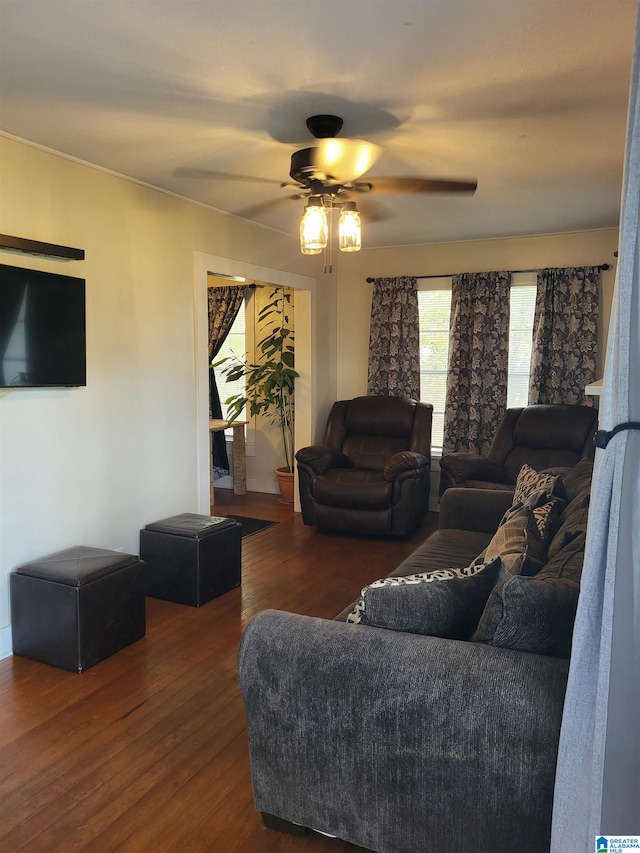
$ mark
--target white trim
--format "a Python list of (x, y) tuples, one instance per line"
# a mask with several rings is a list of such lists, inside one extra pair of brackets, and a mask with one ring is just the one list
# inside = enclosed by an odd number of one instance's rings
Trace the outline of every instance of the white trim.
[(0, 629), (0, 659), (4, 659), (12, 655), (12, 631), (10, 625)]
[[(207, 515), (210, 511), (209, 413), (208, 390), (209, 386), (207, 296), (207, 276), (212, 269), (219, 275), (241, 276), (249, 280), (291, 288), (300, 292), (296, 300), (296, 368), (301, 377), (296, 381), (297, 412), (294, 437), (295, 449), (312, 444), (312, 429), (316, 421), (315, 366), (313, 344), (315, 337), (315, 298), (316, 280), (310, 277), (256, 265), (242, 260), (226, 258), (195, 251), (194, 256), (194, 347), (196, 395), (196, 455), (197, 511)], [(247, 480), (248, 490), (271, 492), (272, 486), (259, 485), (262, 481)], [(300, 511), (298, 490), (296, 489), (295, 511)]]

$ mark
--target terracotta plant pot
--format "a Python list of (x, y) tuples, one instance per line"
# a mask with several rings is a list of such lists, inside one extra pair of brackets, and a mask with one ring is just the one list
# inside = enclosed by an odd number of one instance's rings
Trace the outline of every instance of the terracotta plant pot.
[(294, 472), (287, 471), (286, 467), (283, 467), (276, 469), (276, 474), (281, 496), (282, 503), (294, 503)]

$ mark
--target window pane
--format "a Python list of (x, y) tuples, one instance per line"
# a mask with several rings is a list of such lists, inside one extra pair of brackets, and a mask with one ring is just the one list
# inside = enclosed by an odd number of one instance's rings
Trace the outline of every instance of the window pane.
[(436, 290), (423, 290), (418, 292), (420, 327), (420, 352), (421, 378), (420, 391), (421, 401), (433, 404), (432, 451), (440, 452), (442, 448), (449, 340), (449, 328), (451, 297), (451, 291), (450, 287)]
[(510, 307), (509, 350), (507, 401), (507, 408), (522, 407), (528, 405), (528, 391), (533, 327), (536, 293), (536, 284), (519, 285), (515, 284), (511, 286)]
[[(246, 298), (240, 309), (215, 361), (234, 356), (244, 359), (246, 355)], [(222, 407), (223, 417), (228, 417), (225, 401), (232, 396), (245, 393), (246, 385), (244, 376), (233, 382), (228, 381), (222, 374), (225, 364), (215, 369), (216, 382)], [(240, 416), (241, 421), (246, 419), (246, 407)], [(232, 434), (231, 430), (225, 431), (229, 436)]]

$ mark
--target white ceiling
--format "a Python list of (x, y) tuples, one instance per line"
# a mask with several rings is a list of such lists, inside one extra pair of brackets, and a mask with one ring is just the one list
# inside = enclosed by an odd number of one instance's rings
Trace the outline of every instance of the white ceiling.
[(571, 231), (614, 226), (618, 223), (631, 58), (636, 12), (634, 0), (24, 0), (0, 0), (0, 129), (9, 134), (294, 235), (305, 202), (285, 199), (293, 191), (279, 187), (287, 179), (291, 153), (314, 142), (304, 124), (308, 115), (336, 113), (344, 119), (343, 136), (366, 138), (386, 148), (368, 175), (478, 178), (475, 196), (397, 195), (362, 198), (364, 246), (384, 246)]

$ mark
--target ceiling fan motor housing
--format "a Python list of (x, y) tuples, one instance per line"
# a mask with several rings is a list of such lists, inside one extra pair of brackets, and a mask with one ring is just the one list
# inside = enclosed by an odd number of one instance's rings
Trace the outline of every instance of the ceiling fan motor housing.
[(315, 138), (333, 138), (339, 133), (343, 126), (343, 121), (340, 117), (332, 115), (318, 115), (307, 118), (306, 123), (308, 129)]
[(317, 148), (310, 147), (296, 151), (291, 158), (290, 176), (296, 181), (307, 187), (311, 187), (312, 183), (319, 180), (328, 185), (334, 184), (338, 185), (338, 181), (333, 179), (318, 168), (317, 159)]
[[(296, 181), (315, 191), (319, 189), (317, 182), (321, 182), (329, 194), (332, 187), (338, 187), (341, 182), (338, 178), (328, 174), (317, 147), (308, 147), (295, 152), (291, 158), (290, 176)], [(306, 121), (307, 128), (316, 139), (334, 139), (343, 127), (343, 120), (337, 116), (324, 114), (309, 117)]]

